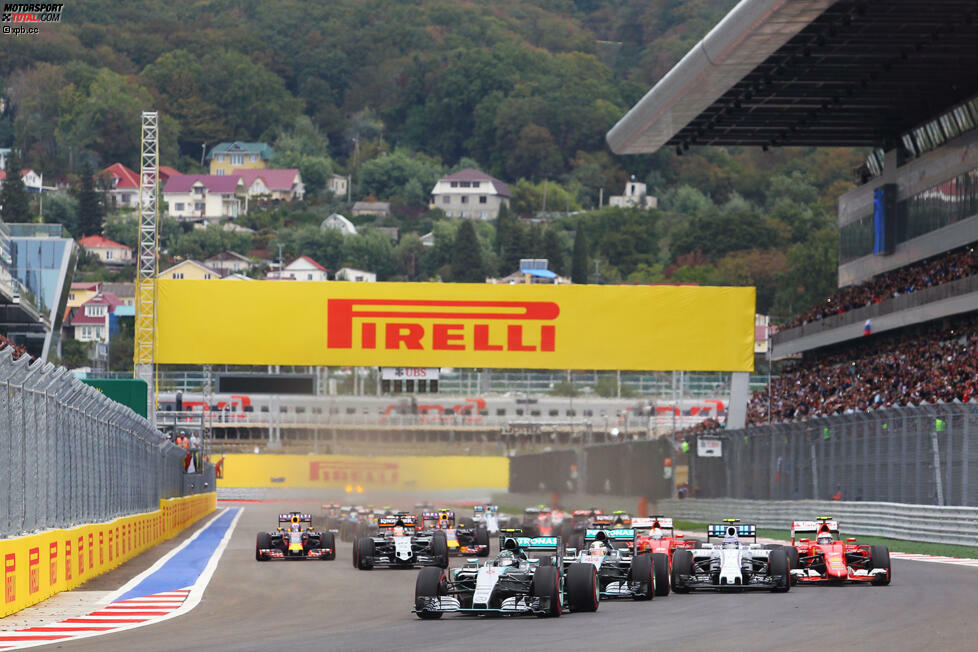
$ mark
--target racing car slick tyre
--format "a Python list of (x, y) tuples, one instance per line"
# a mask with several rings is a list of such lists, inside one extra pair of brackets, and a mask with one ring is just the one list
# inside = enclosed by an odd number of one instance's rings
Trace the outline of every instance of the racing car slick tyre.
[(531, 595), (537, 597), (546, 598), (550, 598), (550, 607), (546, 612), (534, 614), (540, 617), (559, 617), (562, 612), (561, 598), (559, 586), (559, 571), (556, 567), (550, 566), (540, 567), (535, 569), (531, 585)]
[(688, 550), (675, 550), (673, 558), (672, 578), (671, 587), (674, 592), (683, 594), (689, 593), (690, 588), (685, 585), (680, 578), (680, 575), (692, 575), (693, 561), (692, 551)]
[(872, 584), (877, 585), (889, 585), (892, 578), (892, 572), (889, 552), (887, 547), (882, 545), (872, 545), (870, 548), (870, 568), (885, 568), (887, 572), (886, 576), (877, 576), (872, 580)]
[(432, 557), (436, 559), (434, 566), (444, 569), (449, 566), (449, 551), (447, 543), (447, 535), (442, 531), (437, 531), (432, 536), (430, 545)]
[(636, 582), (640, 584), (640, 592), (632, 594), (633, 600), (640, 601), (652, 600), (656, 594), (657, 587), (656, 582), (657, 578), (654, 574), (654, 562), (651, 554), (643, 554), (634, 556), (631, 565), (628, 578), (630, 582)]
[(668, 555), (661, 553), (652, 553), (652, 561), (654, 578), (655, 596), (667, 596), (670, 592), (669, 564)]
[(565, 584), (570, 610), (576, 612), (596, 612), (599, 605), (599, 589), (595, 565), (588, 563), (573, 563), (568, 568), (565, 580)]
[(485, 546), (485, 549), (478, 554), (479, 557), (488, 557), (490, 553), (489, 549), (490, 545), (490, 539), (487, 528), (484, 525), (476, 526), (475, 533), (475, 544), (481, 546)]
[(361, 570), (369, 570), (373, 568), (373, 560), (375, 549), (374, 542), (371, 538), (363, 537), (356, 542), (358, 568)]
[(327, 555), (323, 555), (322, 559), (327, 560), (334, 560), (336, 556), (335, 535), (331, 532), (326, 532), (321, 534), (320, 544), (321, 548), (332, 550)]
[(790, 564), (787, 552), (783, 549), (771, 550), (768, 560), (769, 564), (768, 569), (768, 577), (782, 577), (781, 586), (772, 589), (773, 592), (788, 592), (791, 586), (790, 579)]
[(261, 554), (260, 549), (271, 549), (271, 537), (269, 533), (265, 532), (258, 532), (256, 540), (256, 561), (265, 561), (269, 558)]
[(359, 548), (358, 544), (359, 540), (359, 537), (354, 537), (353, 542), (353, 554), (352, 552), (353, 566), (354, 568), (358, 568), (359, 565), (358, 560)]
[[(415, 603), (417, 608), (418, 598), (423, 597), (439, 597), (445, 594), (446, 575), (444, 570), (440, 568), (431, 566), (421, 568), (416, 582), (415, 597)], [(421, 619), (438, 619), (442, 617), (442, 612), (417, 611), (417, 616)]]
[[(793, 546), (785, 546), (784, 549), (787, 554), (789, 562), (789, 568), (792, 570), (800, 568), (799, 554), (798, 549)], [(797, 576), (791, 574), (791, 585), (797, 585)]]

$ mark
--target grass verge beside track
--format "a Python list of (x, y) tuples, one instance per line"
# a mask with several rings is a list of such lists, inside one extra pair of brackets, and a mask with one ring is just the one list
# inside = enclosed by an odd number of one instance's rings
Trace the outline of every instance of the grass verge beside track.
[[(978, 558), (978, 547), (908, 541), (903, 540), (879, 537), (860, 536), (856, 538), (858, 543), (869, 544), (879, 544), (887, 546), (890, 551), (917, 554), (923, 554), (963, 558)], [(790, 540), (790, 530), (768, 529), (762, 529), (757, 530), (758, 537), (783, 540)], [(705, 531), (708, 524), (676, 520), (675, 525), (678, 529), (690, 531)]]

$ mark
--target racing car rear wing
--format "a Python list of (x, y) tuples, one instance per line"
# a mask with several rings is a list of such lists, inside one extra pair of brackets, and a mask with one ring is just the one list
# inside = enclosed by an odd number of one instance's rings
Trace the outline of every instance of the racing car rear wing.
[(646, 518), (642, 517), (636, 517), (631, 520), (631, 527), (637, 529), (650, 529), (658, 527), (660, 529), (674, 531), (674, 524), (672, 518), (668, 518), (656, 516)]
[(399, 522), (402, 526), (414, 528), (417, 524), (417, 518), (413, 515), (398, 515), (396, 516), (389, 516), (379, 517), (377, 520), (378, 527), (385, 528), (395, 527)]
[(793, 544), (797, 535), (812, 534), (816, 535), (824, 529), (837, 537), (839, 536), (839, 521), (825, 517), (821, 517), (817, 520), (809, 521), (793, 521), (791, 525), (791, 539)]
[(298, 517), (300, 522), (311, 523), (313, 517), (309, 514), (305, 514), (295, 513), (293, 514), (280, 514), (278, 518), (278, 523), (287, 523), (291, 522), (293, 517)]
[(606, 539), (617, 541), (630, 541), (634, 539), (635, 533), (634, 528), (603, 529), (605, 528), (590, 528), (585, 530), (585, 542), (589, 542), (597, 539), (599, 534), (603, 533)]
[(735, 536), (739, 538), (753, 538), (756, 543), (756, 525), (749, 524), (729, 523), (721, 524), (712, 524), (708, 525), (707, 534), (707, 538), (724, 538), (728, 536)]

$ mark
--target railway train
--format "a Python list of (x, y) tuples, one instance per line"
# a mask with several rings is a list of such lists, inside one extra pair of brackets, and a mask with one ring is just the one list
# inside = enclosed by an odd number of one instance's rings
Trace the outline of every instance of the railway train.
[(598, 397), (578, 398), (543, 396), (486, 395), (473, 397), (440, 395), (406, 396), (313, 396), (250, 394), (213, 394), (207, 397), (198, 393), (161, 392), (158, 397), (161, 412), (212, 412), (225, 422), (267, 420), (272, 413), (277, 420), (291, 422), (366, 423), (398, 425), (410, 421), (421, 424), (454, 423), (476, 425), (502, 425), (525, 422), (582, 422), (586, 420), (614, 426), (645, 426), (650, 418), (671, 420), (675, 416), (685, 423), (726, 415), (726, 399), (686, 399), (678, 406), (672, 401)]

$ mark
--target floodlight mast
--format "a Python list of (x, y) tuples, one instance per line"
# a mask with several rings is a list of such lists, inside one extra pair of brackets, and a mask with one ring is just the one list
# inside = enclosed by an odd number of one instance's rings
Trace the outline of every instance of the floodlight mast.
[(141, 123), (140, 193), (139, 203), (140, 211), (134, 345), (134, 378), (146, 380), (148, 390), (147, 417), (151, 424), (155, 426), (157, 405), (155, 365), (156, 361), (156, 324), (158, 253), (158, 205), (159, 187), (158, 111), (142, 112)]

